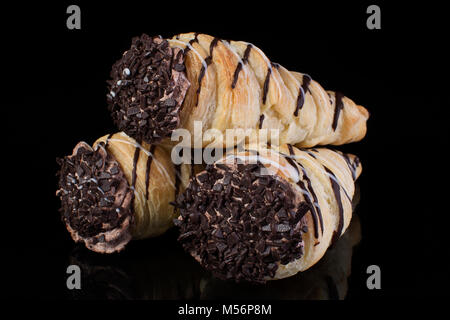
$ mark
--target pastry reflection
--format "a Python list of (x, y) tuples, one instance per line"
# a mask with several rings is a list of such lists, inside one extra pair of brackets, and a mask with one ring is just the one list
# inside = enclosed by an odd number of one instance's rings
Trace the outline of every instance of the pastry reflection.
[(71, 290), (71, 299), (136, 299), (155, 300), (178, 299), (197, 299), (200, 295), (200, 279), (205, 276), (204, 272), (198, 264), (178, 246), (175, 240), (176, 236), (175, 232), (170, 232), (162, 237), (137, 242), (122, 253), (111, 255), (100, 255), (89, 251), (81, 245), (77, 246), (70, 255), (70, 264), (77, 264), (81, 269), (82, 278), (81, 280), (82, 286), (81, 290)]
[[(82, 277), (82, 289), (69, 291), (72, 299), (143, 299), (147, 300), (184, 299), (193, 300), (202, 299), (206, 300), (221, 299), (269, 299), (292, 300), (313, 300), (344, 299), (348, 290), (348, 277), (350, 277), (353, 248), (360, 242), (361, 236), (360, 222), (356, 211), (354, 212), (351, 224), (342, 237), (331, 247), (320, 261), (308, 270), (289, 278), (275, 281), (269, 281), (263, 285), (258, 285), (247, 283), (237, 283), (224, 281), (214, 278), (202, 268), (196, 261), (183, 251), (175, 240), (177, 235), (173, 230), (158, 238), (136, 242), (123, 252), (113, 255), (100, 255), (89, 251), (81, 245), (75, 247), (70, 256), (69, 263), (78, 265), (81, 269)], [(359, 188), (357, 184), (353, 201), (354, 211), (359, 199)]]

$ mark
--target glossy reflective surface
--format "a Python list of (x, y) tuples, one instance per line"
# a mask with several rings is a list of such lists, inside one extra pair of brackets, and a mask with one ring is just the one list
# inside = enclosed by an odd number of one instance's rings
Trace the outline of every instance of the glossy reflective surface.
[[(234, 299), (307, 300), (316, 299), (344, 299), (348, 291), (348, 278), (351, 272), (353, 249), (361, 241), (361, 230), (359, 217), (356, 212), (346, 232), (334, 246), (328, 249), (324, 257), (315, 265), (308, 270), (289, 278), (275, 281), (270, 281), (265, 284), (236, 283), (220, 280), (212, 277), (208, 272), (204, 271), (196, 261), (183, 251), (176, 241), (176, 230), (172, 230), (162, 237), (133, 243), (134, 247), (119, 254), (106, 256), (91, 252), (80, 245), (76, 245), (69, 255), (68, 263), (80, 266), (82, 273), (82, 289), (72, 291), (68, 298), (75, 299), (191, 299), (199, 300)], [(356, 193), (355, 200), (359, 199), (359, 193)]]

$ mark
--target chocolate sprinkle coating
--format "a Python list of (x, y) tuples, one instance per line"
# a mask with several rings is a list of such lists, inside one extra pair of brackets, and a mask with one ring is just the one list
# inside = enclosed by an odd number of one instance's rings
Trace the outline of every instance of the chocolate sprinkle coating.
[(269, 278), (273, 278), (280, 263), (285, 265), (301, 257), (303, 253), (302, 233), (307, 232), (306, 222), (303, 218), (311, 208), (306, 202), (299, 200), (289, 183), (273, 175), (261, 174), (265, 169), (262, 164), (238, 163), (232, 163), (208, 165), (206, 169), (193, 178), (184, 193), (178, 196), (176, 204), (180, 211), (180, 217), (173, 222), (180, 228), (179, 241), (187, 252), (191, 253), (204, 267), (220, 279), (263, 283)]
[[(57, 193), (61, 200), (61, 209), (62, 219), (75, 241), (84, 241), (89, 248), (95, 251), (102, 252), (116, 251), (116, 247), (121, 249), (131, 238), (129, 228), (133, 221), (132, 206), (132, 192), (122, 170), (117, 162), (106, 150), (102, 144), (96, 149), (92, 149), (88, 144), (81, 142), (76, 146), (72, 155), (57, 160), (61, 167), (59, 173), (59, 189)], [(106, 233), (115, 231), (110, 235)]]
[(108, 108), (118, 129), (124, 132), (138, 141), (144, 141), (150, 144), (158, 142), (164, 138), (169, 137), (172, 131), (176, 129), (180, 123), (179, 112), (190, 84), (185, 75), (184, 56), (182, 49), (178, 48), (171, 48), (167, 40), (142, 34), (142, 36), (133, 38), (131, 48), (123, 54), (122, 58), (113, 65), (110, 75), (111, 79), (107, 81), (109, 93), (107, 95)]

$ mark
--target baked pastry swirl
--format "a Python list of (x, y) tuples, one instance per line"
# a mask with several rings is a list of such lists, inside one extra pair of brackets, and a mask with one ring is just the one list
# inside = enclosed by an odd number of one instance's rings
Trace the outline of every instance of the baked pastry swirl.
[[(325, 90), (308, 75), (287, 70), (281, 65), (271, 62), (259, 48), (247, 42), (222, 40), (205, 34), (187, 33), (168, 39), (144, 35), (133, 39), (131, 48), (113, 65), (108, 85), (109, 91), (107, 98), (110, 111), (117, 127), (136, 139), (154, 143), (170, 136), (176, 128), (183, 128), (194, 134), (194, 122), (201, 122), (202, 130), (216, 129), (223, 134), (227, 130), (249, 129), (253, 137), (260, 129), (275, 130), (279, 136), (279, 144), (287, 143), (301, 147), (312, 147), (318, 145), (338, 145), (361, 140), (366, 132), (366, 122), (369, 116), (368, 111), (340, 93)], [(194, 145), (204, 147), (209, 144), (227, 144), (226, 140), (220, 140), (215, 136), (210, 139), (197, 135), (193, 140)], [(277, 143), (270, 134), (267, 140), (273, 144)]]
[(225, 155), (222, 159), (207, 167), (193, 178), (185, 191), (177, 197), (176, 205), (180, 211), (180, 217), (174, 222), (180, 229), (179, 241), (185, 249), (208, 270), (221, 279), (233, 279), (237, 281), (263, 282), (267, 280), (286, 278), (311, 267), (322, 257), (329, 246), (343, 234), (350, 222), (352, 215), (352, 199), (354, 192), (354, 181), (360, 174), (362, 169), (358, 157), (324, 148), (304, 150), (286, 144), (281, 146), (269, 148), (262, 145), (250, 145), (246, 150), (238, 151)]
[(61, 211), (63, 220), (74, 241), (83, 242), (88, 249), (102, 253), (110, 253), (122, 250), (131, 239), (140, 239), (160, 235), (173, 225), (172, 221), (176, 216), (174, 209), (169, 203), (174, 200), (177, 193), (183, 190), (188, 181), (190, 169), (188, 165), (173, 165), (168, 152), (162, 147), (144, 143), (140, 144), (122, 132), (100, 137), (92, 147), (84, 142), (78, 143), (70, 155), (58, 160), (61, 167), (59, 173), (59, 188), (57, 192), (62, 204)]

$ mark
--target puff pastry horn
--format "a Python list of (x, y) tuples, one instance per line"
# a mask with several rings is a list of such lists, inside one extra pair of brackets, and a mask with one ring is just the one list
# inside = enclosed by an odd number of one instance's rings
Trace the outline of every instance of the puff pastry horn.
[(324, 148), (304, 150), (286, 144), (277, 148), (254, 145), (245, 150), (228, 154), (192, 179), (185, 192), (177, 197), (177, 202), (181, 215), (174, 223), (180, 228), (179, 240), (185, 249), (217, 277), (224, 279), (244, 280), (258, 282), (289, 277), (314, 265), (324, 254), (328, 247), (338, 239), (346, 230), (352, 217), (352, 198), (355, 190), (354, 181), (360, 175), (362, 168), (357, 157)]
[(342, 300), (346, 297), (348, 290), (348, 279), (351, 273), (352, 259), (354, 247), (358, 245), (361, 239), (361, 232), (358, 214), (355, 214), (347, 230), (331, 249), (330, 247), (324, 256), (314, 267), (307, 270), (292, 277), (278, 281), (272, 281), (263, 286), (257, 286), (246, 283), (241, 283), (237, 284), (229, 281), (221, 281), (211, 277), (204, 279), (201, 294), (201, 299), (215, 300), (232, 297), (237, 300), (250, 297), (254, 299), (289, 300)]
[(167, 151), (163, 147), (138, 143), (122, 132), (101, 137), (91, 146), (84, 142), (77, 143), (72, 154), (59, 160), (61, 167), (59, 174), (59, 190), (57, 191), (62, 203), (62, 218), (74, 241), (83, 242), (88, 249), (102, 253), (110, 253), (122, 250), (131, 239), (140, 239), (160, 235), (170, 227), (175, 216), (174, 208), (169, 203), (175, 199), (175, 195), (187, 184), (190, 169), (186, 165), (174, 166)]
[[(280, 142), (268, 140), (273, 144), (289, 143), (301, 147), (312, 147), (318, 145), (338, 145), (361, 140), (366, 132), (366, 122), (369, 116), (368, 111), (340, 93), (325, 90), (308, 75), (287, 70), (283, 66), (271, 62), (259, 48), (247, 42), (222, 40), (205, 34), (189, 33), (178, 35), (169, 40), (145, 35), (133, 39), (132, 46), (112, 68), (108, 99), (109, 108), (118, 127), (137, 139), (153, 143), (169, 137), (176, 128), (183, 128), (194, 134), (194, 123), (200, 120), (203, 132), (209, 129), (215, 129), (222, 133), (226, 130), (247, 129), (252, 131), (251, 137), (262, 129), (276, 130)], [(194, 139), (197, 147), (215, 143), (226, 144), (226, 140), (216, 141), (197, 135)]]

